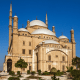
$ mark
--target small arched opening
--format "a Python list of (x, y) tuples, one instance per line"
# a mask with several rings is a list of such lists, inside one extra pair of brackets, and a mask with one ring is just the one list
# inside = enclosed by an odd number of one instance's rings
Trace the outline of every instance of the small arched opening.
[(13, 60), (9, 59), (7, 61), (7, 72), (11, 71), (12, 69), (12, 61)]

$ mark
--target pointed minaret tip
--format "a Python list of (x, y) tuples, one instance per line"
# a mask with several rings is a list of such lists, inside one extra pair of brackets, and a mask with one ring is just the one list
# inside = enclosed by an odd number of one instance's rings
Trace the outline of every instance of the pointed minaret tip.
[(48, 22), (47, 15), (47, 11), (46, 13), (46, 18), (45, 22), (48, 28)]
[(12, 11), (12, 0), (10, 6), (10, 11)]
[(46, 21), (47, 19), (47, 10), (46, 12)]

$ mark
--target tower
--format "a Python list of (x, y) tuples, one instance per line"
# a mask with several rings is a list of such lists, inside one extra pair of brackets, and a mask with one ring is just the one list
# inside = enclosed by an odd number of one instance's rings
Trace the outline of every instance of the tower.
[(75, 44), (74, 34), (74, 30), (73, 29), (69, 32), (71, 32), (71, 37), (72, 49), (72, 58), (75, 58), (76, 56), (75, 46), (76, 42)]
[(18, 17), (15, 15), (13, 18), (13, 34), (18, 32)]
[[(12, 46), (13, 50), (12, 54), (15, 55), (17, 53), (18, 47), (18, 17), (15, 15), (13, 18), (13, 45)], [(15, 48), (15, 46), (16, 46), (16, 47)]]
[(74, 43), (75, 43), (74, 36), (74, 30), (72, 28), (71, 33), (71, 42)]
[(11, 2), (10, 7), (9, 18), (9, 45), (10, 47), (11, 40), (12, 28), (12, 4)]
[(45, 22), (48, 28), (48, 22), (47, 15), (47, 11), (46, 13), (46, 18)]

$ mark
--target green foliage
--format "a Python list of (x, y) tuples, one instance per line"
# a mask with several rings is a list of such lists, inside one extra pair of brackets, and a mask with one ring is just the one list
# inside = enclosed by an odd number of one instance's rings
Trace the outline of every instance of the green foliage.
[(27, 70), (27, 74), (30, 74), (30, 70)]
[(16, 62), (18, 63), (15, 63), (15, 67), (20, 68), (21, 68), (21, 74), (22, 72), (22, 68), (27, 68), (28, 65), (27, 62), (26, 63), (23, 59), (19, 58), (21, 59)]
[(31, 74), (34, 75), (35, 73), (35, 71), (32, 71)]
[(58, 76), (60, 76), (64, 74), (64, 72), (61, 72), (57, 71), (56, 74)]
[(67, 72), (71, 72), (73, 69), (72, 65), (71, 67), (67, 67), (66, 65), (67, 71)]
[(23, 59), (19, 58), (21, 59), (16, 62), (18, 63), (15, 63), (15, 67), (20, 68), (27, 68), (28, 65), (27, 62), (26, 63)]
[(9, 77), (8, 80), (20, 80), (19, 77)]
[(15, 76), (13, 75), (15, 75), (14, 71), (9, 71), (9, 75)]
[(74, 77), (73, 80), (80, 80), (80, 70), (75, 70), (71, 71), (72, 78), (73, 77)]
[(60, 70), (57, 70), (57, 72), (60, 72)]
[(50, 73), (46, 71), (41, 74), (43, 75), (50, 75)]
[(73, 58), (72, 61), (72, 65), (77, 66), (77, 68), (80, 68), (80, 58), (76, 56), (76, 58)]
[(58, 70), (54, 67), (49, 71), (52, 73), (56, 73), (57, 71)]
[(59, 80), (59, 78), (57, 79), (55, 75), (55, 72), (53, 77), (50, 78), (53, 80)]
[(41, 70), (38, 70), (38, 74), (41, 75)]
[(17, 75), (20, 75), (20, 71), (17, 71)]

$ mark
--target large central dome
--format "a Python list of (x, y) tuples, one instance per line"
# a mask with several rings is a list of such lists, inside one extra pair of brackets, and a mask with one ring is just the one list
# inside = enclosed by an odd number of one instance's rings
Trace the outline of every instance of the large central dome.
[(46, 27), (48, 26), (43, 22), (39, 20), (34, 20), (30, 22), (30, 26), (35, 26), (36, 25)]
[(47, 29), (38, 29), (34, 31), (30, 34), (44, 34), (51, 35), (55, 36), (55, 34), (51, 31)]

